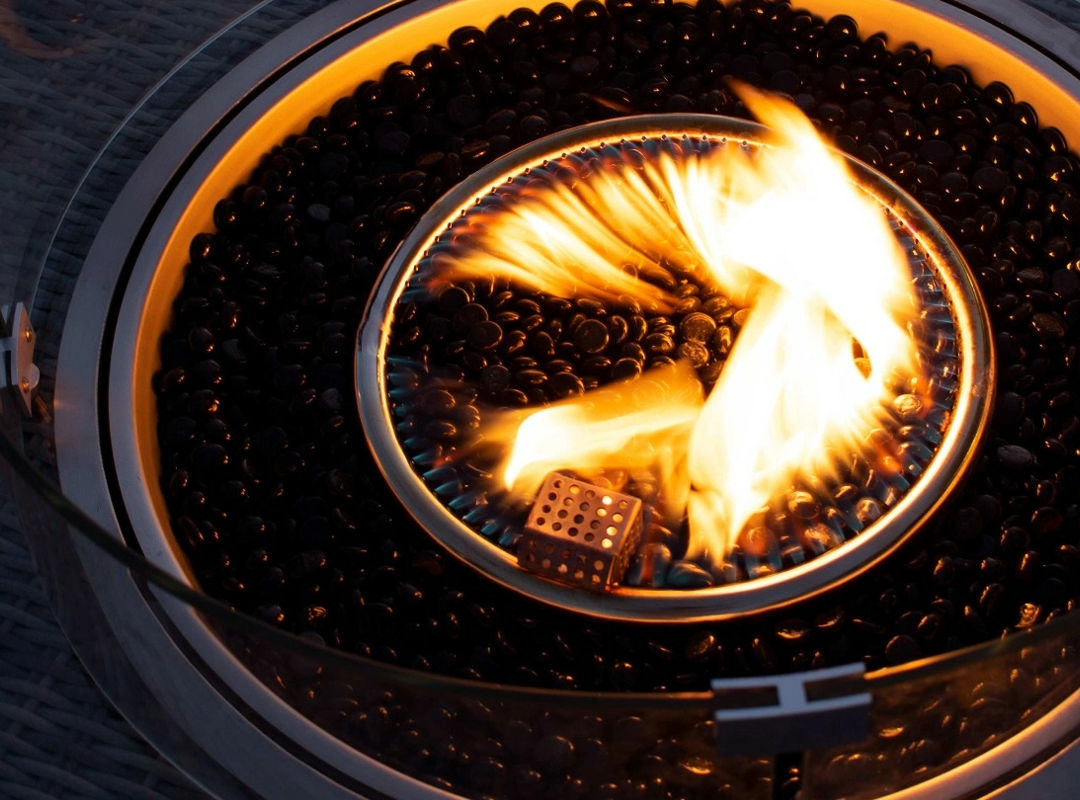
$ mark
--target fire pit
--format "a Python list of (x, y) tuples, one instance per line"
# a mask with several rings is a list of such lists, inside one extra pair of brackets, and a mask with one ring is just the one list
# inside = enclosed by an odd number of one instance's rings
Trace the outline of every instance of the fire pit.
[[(349, 27), (336, 15), (310, 37), (323, 43), (314, 55), (219, 115), (216, 107), (199, 120), (216, 135), (173, 150), (188, 155), (153, 203), (138, 192), (126, 209), (154, 207), (155, 218), (103, 244), (115, 301), (79, 305), (109, 344), (89, 387), (64, 383), (65, 396), (102, 397), (80, 431), (99, 428), (110, 476), (79, 502), (115, 508), (133, 542), (175, 576), (278, 628), (265, 641), (166, 602), (166, 626), (198, 654), (192, 684), (202, 691), (204, 667), (257, 717), (297, 755), (299, 775), (341, 773), (381, 792), (546, 793), (592, 790), (636, 796), (662, 784), (690, 796), (763, 796), (809, 785), (833, 790), (897, 763), (880, 785), (893, 789), (951, 772), (1023, 727), (1039, 697), (1067, 697), (1070, 654), (1029, 655), (1016, 682), (1008, 671), (905, 715), (879, 695), (870, 743), (830, 754), (807, 774), (794, 761), (718, 760), (712, 727), (741, 709), (714, 705), (713, 678), (774, 675), (862, 661), (881, 689), (928, 675), (887, 669), (1053, 621), (1073, 605), (1076, 513), (1066, 499), (1077, 485), (1069, 330), (1080, 291), (1072, 258), (1074, 158), (1066, 142), (1077, 82), (1023, 51), (1054, 79), (953, 21), (953, 11), (881, 1), (857, 13), (864, 36), (828, 2), (808, 12), (756, 1), (722, 8), (582, 4), (535, 10), (470, 3), (397, 9)], [(665, 517), (633, 468), (545, 462), (536, 484), (561, 503), (579, 489), (582, 525), (624, 501), (611, 543), (626, 541), (625, 573), (614, 559), (581, 576), (543, 567), (545, 542), (519, 550), (521, 535), (561, 534), (533, 497), (502, 502), (485, 475), (465, 474), (438, 432), (475, 421), (462, 398), (500, 385), (470, 353), (492, 346), (500, 292), (577, 319), (569, 375), (543, 396), (515, 386), (531, 413), (560, 408), (577, 394), (659, 385), (646, 361), (581, 364), (636, 315), (691, 366), (650, 365), (692, 375), (701, 402), (716, 395), (719, 316), (729, 311), (731, 345), (743, 341), (756, 303), (698, 281), (679, 283), (689, 265), (657, 260), (673, 279), (646, 280), (686, 303), (678, 323), (648, 322), (648, 300), (597, 309), (578, 294), (437, 275), (460, 210), (504, 201), (526, 169), (643, 153), (774, 149), (761, 128), (718, 115), (748, 115), (727, 77), (790, 95), (845, 157), (853, 186), (885, 220), (917, 309), (934, 323), (902, 325), (927, 372), (898, 370), (874, 423), (857, 428), (858, 455), (827, 480), (812, 470), (753, 503), (716, 562), (695, 561), (682, 510)], [(473, 304), (460, 322), (461, 374), (439, 373), (447, 352), (425, 363), (412, 313), (448, 317)], [(862, 696), (860, 678), (830, 673), (822, 686), (772, 683), (752, 696), (798, 697), (801, 707)], [(865, 337), (847, 328), (845, 364), (863, 378), (881, 368)], [(819, 549), (752, 548), (790, 530), (817, 531)], [(339, 652), (272, 652), (290, 633)], [(95, 357), (69, 341), (66, 362), (84, 376)], [(72, 494), (86, 457), (59, 458)], [(1039, 746), (1026, 741), (1000, 763), (1017, 770)], [(979, 295), (986, 301), (1000, 368), (996, 381)], [(690, 63), (684, 50), (706, 42), (723, 58)], [(487, 515), (478, 487), (513, 513)], [(484, 30), (460, 26), (481, 8)], [(366, 302), (369, 310), (358, 353), (354, 344)], [(551, 696), (505, 685), (567, 690)], [(621, 775), (610, 789), (601, 762)], [(530, 41), (532, 59), (511, 60)]]
[[(848, 160), (852, 177), (879, 204), (885, 245), (889, 218), (905, 251), (904, 281), (917, 286), (919, 307), (910, 311), (920, 374), (887, 376), (888, 389), (855, 416), (866, 429), (794, 454), (802, 472), (781, 471), (757, 501), (782, 506), (755, 527), (741, 521), (727, 543), (719, 540), (724, 518), (699, 518), (688, 547), (703, 563), (685, 562), (684, 574), (698, 580), (698, 591), (671, 591), (647, 562), (659, 551), (688, 551), (687, 542), (663, 528), (665, 498), (676, 525), (687, 527), (683, 497), (690, 493), (685, 437), (707, 437), (741, 450), (752, 445), (699, 418), (703, 399), (698, 377), (677, 374), (672, 354), (713, 388), (728, 353), (736, 309), (711, 281), (702, 262), (727, 260), (731, 227), (752, 224), (733, 198), (760, 192), (770, 204), (769, 222), (781, 237), (799, 226), (776, 211), (776, 186), (751, 187), (735, 176), (777, 153), (762, 152), (768, 131), (732, 119), (683, 115), (619, 119), (539, 140), (475, 174), (438, 202), (391, 258), (369, 307), (359, 343), (357, 384), (365, 430), (387, 479), (423, 527), (458, 555), (506, 585), (564, 607), (630, 620), (718, 618), (808, 597), (831, 582), (864, 568), (914, 532), (945, 499), (976, 451), (993, 379), (986, 320), (972, 278), (945, 233), (888, 179)], [(645, 472), (620, 503), (645, 499), (648, 533), (612, 547), (618, 519), (585, 521), (588, 503), (567, 493), (604, 491), (551, 480), (536, 494), (545, 470), (604, 466)], [(799, 412), (782, 436), (759, 432), (773, 458), (826, 410), (841, 404), (834, 386), (847, 385), (842, 373), (799, 376), (800, 384), (776, 392), (778, 413), (799, 394)], [(550, 415), (506, 410), (529, 401), (525, 388), (546, 405), (563, 393), (581, 393), (580, 401), (561, 401), (557, 414), (585, 409), (585, 423), (566, 434), (549, 424), (524, 446), (510, 438)], [(575, 301), (543, 291), (549, 285), (579, 292), (576, 315), (562, 314), (571, 327), (557, 344), (543, 328), (544, 319), (518, 312)], [(501, 490), (494, 473), (531, 467), (531, 513), (526, 526), (524, 502)], [(806, 471), (819, 449), (870, 435), (872, 424), (879, 440), (869, 452), (856, 447), (817, 466), (833, 485)], [(764, 382), (762, 361), (779, 370), (783, 355), (766, 350), (745, 357), (736, 380)], [(804, 243), (785, 259), (803, 270), (821, 269), (827, 280), (853, 279), (843, 265), (829, 273)], [(691, 223), (677, 218), (692, 203), (715, 211), (702, 224), (724, 228), (713, 241), (695, 236)], [(623, 568), (636, 561), (628, 587), (597, 597), (558, 584), (610, 591), (622, 575), (610, 563), (621, 551)], [(867, 286), (890, 287), (888, 272), (874, 277), (869, 250), (853, 256)], [(793, 199), (805, 229), (828, 230), (828, 220), (813, 218), (814, 197)], [(829, 387), (821, 412), (806, 408), (807, 382), (816, 378)], [(641, 375), (643, 361), (607, 357), (643, 350), (640, 341), (653, 349), (653, 371)], [(703, 456), (705, 485), (724, 462), (723, 444)], [(711, 412), (753, 425), (746, 409), (729, 400)], [(574, 369), (595, 385), (616, 379), (621, 368), (631, 377), (589, 393)], [(511, 449), (544, 453), (518, 467)], [(799, 167), (784, 159), (770, 174), (796, 175)], [(672, 326), (671, 341), (647, 336), (660, 325)], [(534, 356), (544, 347), (552, 366), (545, 375)], [(565, 246), (557, 238), (560, 225), (580, 239)], [(617, 239), (589, 242), (590, 225)], [(850, 480), (859, 469), (869, 489), (857, 490)], [(692, 193), (694, 176), (714, 194)], [(731, 467), (741, 475), (757, 469), (752, 462)], [(608, 271), (630, 258), (632, 273)], [(811, 335), (812, 325), (799, 325), (796, 340)], [(679, 170), (688, 163), (703, 170), (700, 177)], [(560, 435), (568, 442), (562, 451), (549, 446)], [(797, 351), (796, 342), (778, 339), (783, 350)], [(848, 332), (848, 369), (856, 369)], [(561, 217), (547, 202), (566, 203)], [(640, 591), (651, 582), (669, 591)], [(767, 105), (780, 120), (784, 105)], [(784, 427), (784, 416), (761, 423)], [(769, 390), (749, 392), (758, 403)], [(582, 255), (577, 241), (595, 247)], [(858, 302), (875, 302), (865, 290)], [(634, 338), (627, 317), (640, 327)]]

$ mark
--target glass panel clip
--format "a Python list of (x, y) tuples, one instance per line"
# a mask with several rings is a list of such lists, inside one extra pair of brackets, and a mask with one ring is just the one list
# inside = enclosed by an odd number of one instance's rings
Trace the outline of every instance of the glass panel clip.
[(861, 685), (865, 667), (861, 662), (831, 668), (774, 676), (713, 680), (712, 685), (718, 752), (723, 757), (760, 756), (822, 749), (865, 740), (869, 736), (870, 726), (871, 694)]
[(28, 419), (33, 416), (33, 402), (40, 378), (40, 372), (33, 359), (36, 336), (25, 306), (21, 301), (12, 305), (6, 305), (0, 308), (0, 354), (2, 358), (2, 368), (0, 372), (0, 387), (6, 387), (15, 404)]

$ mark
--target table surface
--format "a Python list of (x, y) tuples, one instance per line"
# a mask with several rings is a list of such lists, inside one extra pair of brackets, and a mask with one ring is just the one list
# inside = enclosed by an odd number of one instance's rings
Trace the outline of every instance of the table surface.
[[(35, 297), (43, 396), (47, 399), (64, 316), (62, 300), (77, 276), (80, 259), (124, 177), (185, 105), (206, 85), (267, 40), (330, 0), (53, 0), (0, 0), (0, 300)], [(15, 800), (203, 799), (208, 797), (150, 747), (102, 696), (74, 654), (54, 616), (31, 559), (11, 500), (0, 498), (0, 797)], [(1029, 4), (1080, 31), (1080, 0), (1024, 0)], [(47, 448), (36, 456), (47, 461)]]

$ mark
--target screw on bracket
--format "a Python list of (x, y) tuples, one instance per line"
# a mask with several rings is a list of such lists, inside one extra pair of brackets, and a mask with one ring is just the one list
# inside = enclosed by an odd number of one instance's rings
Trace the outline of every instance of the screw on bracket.
[(0, 311), (0, 354), (2, 361), (0, 372), (0, 387), (6, 387), (25, 417), (33, 416), (33, 400), (40, 378), (40, 371), (33, 361), (35, 336), (29, 314), (22, 302), (9, 306), (4, 306)]
[(773, 755), (780, 753), (822, 749), (863, 740), (869, 737), (871, 696), (868, 691), (850, 691), (853, 686), (857, 688), (864, 672), (864, 665), (857, 663), (828, 669), (759, 678), (718, 679), (711, 683), (716, 702), (714, 716), (717, 732), (717, 747), (722, 757)]

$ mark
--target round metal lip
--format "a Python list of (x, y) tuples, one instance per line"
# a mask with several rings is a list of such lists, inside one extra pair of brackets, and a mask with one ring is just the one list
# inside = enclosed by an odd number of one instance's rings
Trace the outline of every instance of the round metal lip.
[(755, 143), (764, 141), (768, 129), (755, 123), (718, 116), (695, 114), (665, 114), (618, 118), (575, 128), (530, 143), (493, 161), (440, 198), (388, 259), (365, 311), (356, 345), (356, 387), (363, 427), (380, 470), (416, 521), (449, 551), (500, 584), (557, 607), (601, 617), (638, 622), (716, 620), (759, 611), (804, 599), (870, 567), (915, 533), (943, 503), (971, 465), (990, 415), (990, 398), (995, 381), (995, 364), (986, 309), (965, 261), (939, 225), (897, 185), (867, 165), (844, 156), (855, 181), (906, 224), (920, 248), (927, 253), (953, 307), (960, 353), (960, 376), (952, 418), (930, 465), (908, 493), (867, 531), (811, 561), (776, 574), (734, 584), (694, 590), (616, 588), (604, 593), (589, 592), (541, 577), (519, 567), (512, 555), (472, 530), (439, 501), (410, 466), (394, 432), (385, 376), (386, 349), (394, 310), (418, 261), (461, 210), (505, 182), (507, 177), (571, 151), (605, 142), (648, 136), (695, 136)]

